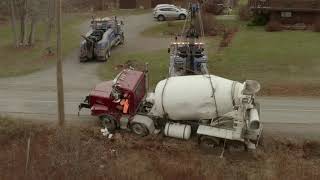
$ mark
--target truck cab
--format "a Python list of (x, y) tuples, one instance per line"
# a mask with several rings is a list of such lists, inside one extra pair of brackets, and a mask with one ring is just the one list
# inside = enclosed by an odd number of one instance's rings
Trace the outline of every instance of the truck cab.
[(103, 125), (111, 131), (122, 126), (123, 122), (119, 122), (124, 120), (127, 125), (131, 121), (136, 114), (138, 110), (146, 95), (147, 90), (146, 87), (146, 72), (138, 71), (127, 69), (119, 73), (114, 80), (102, 82), (95, 87), (85, 99), (85, 101), (79, 105), (79, 111), (83, 108), (87, 108), (91, 110), (91, 115), (99, 117)]

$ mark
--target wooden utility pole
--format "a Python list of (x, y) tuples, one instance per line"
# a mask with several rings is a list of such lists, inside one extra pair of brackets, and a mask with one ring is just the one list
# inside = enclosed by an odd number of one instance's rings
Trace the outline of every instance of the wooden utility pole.
[(64, 107), (64, 99), (63, 80), (62, 61), (62, 50), (61, 43), (62, 39), (61, 30), (61, 0), (56, 0), (57, 18), (57, 62), (57, 87), (58, 107), (59, 125), (62, 126), (64, 125), (65, 118)]

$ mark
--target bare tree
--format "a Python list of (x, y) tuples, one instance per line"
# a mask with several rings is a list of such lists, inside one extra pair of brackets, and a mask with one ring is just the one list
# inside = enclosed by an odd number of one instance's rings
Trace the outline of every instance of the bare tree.
[(53, 54), (52, 53), (51, 41), (51, 37), (52, 31), (54, 27), (55, 13), (55, 1), (53, 0), (48, 0), (47, 8), (48, 6), (47, 13), (47, 25), (46, 38), (45, 36), (46, 42), (46, 50), (47, 50), (49, 55)]
[(30, 0), (30, 8), (28, 8), (30, 19), (31, 19), (30, 30), (28, 41), (28, 45), (30, 46), (34, 45), (35, 41), (35, 36), (36, 26), (38, 19), (40, 16), (40, 1), (38, 0)]
[(35, 27), (37, 22), (37, 18), (36, 17), (32, 17), (31, 20), (31, 25), (30, 32), (28, 40), (28, 45), (30, 46), (34, 45), (35, 39), (35, 33), (36, 27)]
[(27, 45), (27, 31), (26, 33), (27, 27), (27, 15), (28, 9), (27, 11), (28, 5), (28, 0), (20, 0), (19, 4), (20, 10), (20, 44), (23, 45)]
[(15, 47), (18, 47), (19, 45), (18, 38), (17, 29), (16, 10), (15, 1), (13, 0), (8, 0), (8, 4), (10, 8), (9, 7), (10, 11), (10, 17), (12, 26), (13, 38), (13, 43)]

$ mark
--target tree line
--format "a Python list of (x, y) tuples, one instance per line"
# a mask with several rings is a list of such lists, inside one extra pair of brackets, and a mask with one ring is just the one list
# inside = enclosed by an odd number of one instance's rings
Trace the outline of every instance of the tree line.
[(40, 21), (47, 23), (46, 30), (46, 40), (47, 48), (51, 49), (50, 48), (50, 38), (54, 27), (55, 11), (55, 0), (6, 0), (7, 6), (9, 10), (9, 14), (12, 28), (13, 36), (13, 42), (14, 46), (17, 47), (33, 46), (35, 42), (37, 26)]
[[(37, 29), (40, 21), (45, 24), (45, 42), (48, 53), (52, 53), (52, 49), (50, 45), (51, 41), (51, 37), (55, 29), (56, 0), (5, 0), (0, 3), (0, 9), (4, 10), (0, 14), (9, 16), (12, 28), (13, 36), (13, 43), (16, 48), (22, 47), (33, 46), (35, 42), (37, 34)], [(116, 2), (116, 0), (63, 0), (64, 11), (71, 11), (89, 9), (99, 10), (103, 10), (112, 2)]]

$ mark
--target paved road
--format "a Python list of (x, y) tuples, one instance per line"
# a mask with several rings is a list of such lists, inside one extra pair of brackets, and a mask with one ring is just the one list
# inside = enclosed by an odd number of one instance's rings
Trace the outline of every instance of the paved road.
[(286, 134), (293, 135), (301, 137), (308, 137), (318, 139), (320, 138), (320, 98), (284, 97), (263, 97), (259, 99), (262, 110), (261, 114), (263, 122), (265, 123), (265, 131), (272, 133), (279, 134)]
[[(26, 76), (2, 79), (0, 79), (0, 114), (29, 119), (50, 120), (56, 119), (56, 90), (55, 67), (49, 69), (37, 72)], [(320, 138), (320, 99), (314, 98), (298, 98), (262, 97), (260, 99), (262, 110), (262, 119), (267, 132), (293, 135)], [(79, 119), (77, 115), (77, 106), (81, 100), (99, 80), (96, 75), (96, 70), (100, 63), (90, 63), (82, 64), (78, 63), (77, 50), (68, 56), (64, 62), (64, 71), (65, 93), (67, 120), (85, 121), (94, 119), (89, 114), (89, 112), (83, 112)], [(125, 31), (131, 33), (126, 33), (126, 44), (114, 50), (112, 56), (114, 56), (124, 51), (146, 51), (166, 48), (169, 41), (168, 39), (156, 39), (140, 37), (139, 34), (144, 29), (153, 24), (152, 19), (150, 14), (124, 17), (125, 23)], [(81, 26), (82, 32), (87, 29), (87, 22)]]

